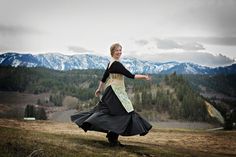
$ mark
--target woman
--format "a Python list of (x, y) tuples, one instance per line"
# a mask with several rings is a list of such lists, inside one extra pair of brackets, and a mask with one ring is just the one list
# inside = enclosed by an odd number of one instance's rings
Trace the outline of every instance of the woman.
[(110, 48), (112, 58), (106, 69), (102, 79), (99, 84), (98, 88), (95, 92), (95, 96), (99, 96), (106, 83), (106, 88), (104, 93), (101, 99), (94, 109), (88, 112), (82, 112), (78, 114), (71, 116), (71, 120), (74, 122), (85, 131), (90, 130), (98, 131), (107, 133), (107, 136), (110, 146), (123, 146), (118, 140), (119, 135), (125, 136), (140, 135), (144, 135), (148, 133), (152, 126), (138, 114), (135, 112), (132, 104), (125, 90), (124, 80), (124, 76), (134, 79), (139, 79), (150, 80), (151, 78), (147, 75), (134, 75), (127, 70), (119, 61), (120, 57), (122, 53), (122, 47), (119, 43), (114, 43)]

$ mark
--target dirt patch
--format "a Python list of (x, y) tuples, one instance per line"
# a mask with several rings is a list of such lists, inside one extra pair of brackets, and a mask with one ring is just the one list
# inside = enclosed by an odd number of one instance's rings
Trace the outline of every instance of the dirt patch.
[(53, 121), (58, 122), (64, 122), (62, 123), (67, 122), (71, 122), (71, 118), (70, 120), (71, 115), (75, 114), (76, 112), (77, 114), (77, 110), (73, 109), (69, 110), (63, 111), (59, 111), (51, 113), (49, 117), (48, 118)]
[(8, 112), (11, 108), (8, 106), (1, 104), (0, 105), (0, 113), (3, 112)]
[(203, 122), (195, 122), (181, 121), (173, 120), (169, 120), (167, 121), (155, 122), (151, 123), (154, 124), (157, 128), (166, 129), (176, 128), (177, 129), (185, 129), (200, 130), (204, 130), (211, 129), (216, 127), (220, 127), (209, 123)]

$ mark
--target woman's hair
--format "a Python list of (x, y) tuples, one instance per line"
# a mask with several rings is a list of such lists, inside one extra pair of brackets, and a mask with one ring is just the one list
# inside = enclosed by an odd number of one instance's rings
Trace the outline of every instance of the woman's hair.
[(111, 55), (112, 57), (114, 53), (117, 47), (118, 49), (118, 47), (122, 48), (122, 47), (119, 43), (115, 43), (111, 45), (110, 50)]

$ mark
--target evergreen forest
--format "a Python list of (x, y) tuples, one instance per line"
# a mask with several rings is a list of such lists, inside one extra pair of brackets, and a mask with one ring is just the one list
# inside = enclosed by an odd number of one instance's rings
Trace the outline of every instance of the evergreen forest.
[[(152, 81), (125, 79), (126, 88), (129, 96), (134, 106), (135, 110), (149, 119), (154, 121), (163, 119), (159, 115), (166, 115), (167, 118), (194, 121), (210, 121), (210, 117), (208, 115), (204, 101), (206, 99), (222, 109), (222, 111), (229, 106), (234, 107), (235, 101), (222, 100), (220, 103), (216, 103), (212, 98), (206, 98), (200, 95), (201, 90), (200, 90), (199, 85), (205, 86), (209, 89), (219, 92), (232, 97), (236, 97), (236, 75), (217, 75), (213, 76), (205, 75), (178, 75), (174, 73), (167, 75), (152, 74)], [(56, 106), (62, 106), (62, 102), (65, 96), (70, 96), (75, 97), (79, 100), (77, 105), (76, 103), (73, 108), (81, 109), (94, 107), (99, 100), (99, 98), (94, 97), (94, 93), (103, 74), (103, 70), (81, 70), (59, 71), (43, 68), (9, 67), (0, 67), (0, 91), (15, 91), (23, 93), (31, 93), (36, 94), (45, 93), (49, 93), (50, 96), (49, 101)], [(39, 100), (38, 105), (42, 105), (44, 103)]]

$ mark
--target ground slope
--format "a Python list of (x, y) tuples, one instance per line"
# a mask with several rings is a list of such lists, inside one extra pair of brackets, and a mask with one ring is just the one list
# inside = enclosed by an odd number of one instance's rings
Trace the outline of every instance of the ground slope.
[(85, 133), (74, 124), (72, 123), (63, 123), (48, 121), (24, 121), (4, 119), (0, 119), (0, 136), (1, 140), (0, 147), (0, 156), (64, 156), (133, 156), (131, 157), (140, 156), (187, 156), (236, 156), (236, 131), (201, 131), (173, 129), (163, 129), (154, 127), (146, 136), (121, 137), (120, 141), (127, 146), (123, 148), (110, 148), (106, 142), (105, 133), (89, 132)]

